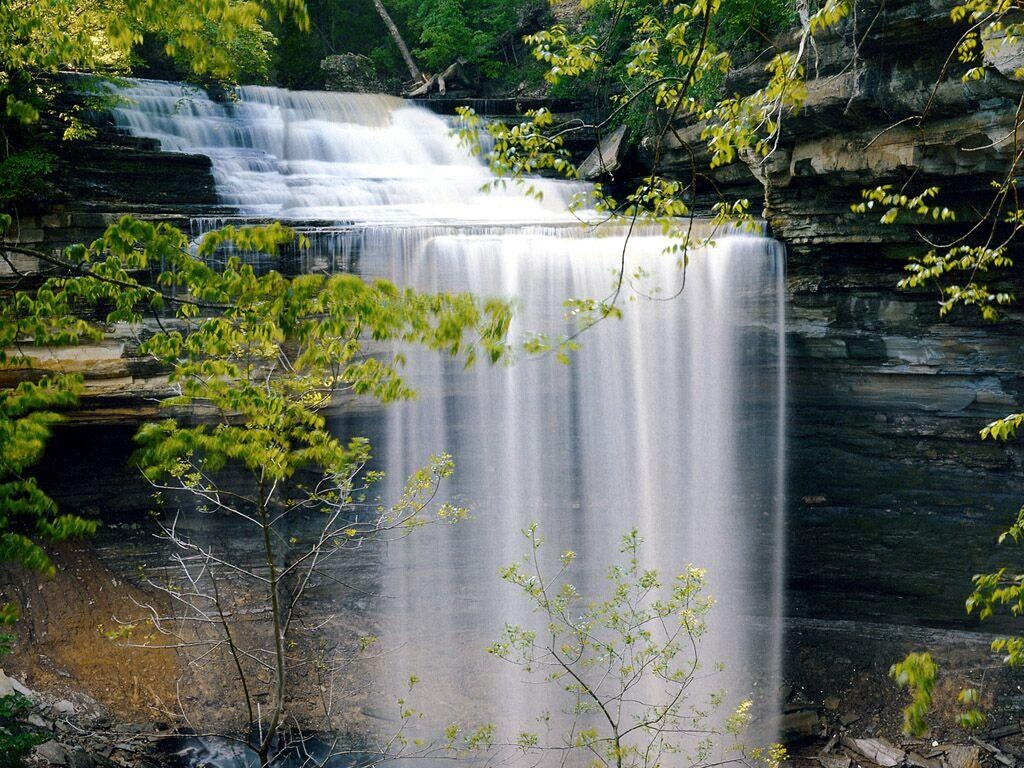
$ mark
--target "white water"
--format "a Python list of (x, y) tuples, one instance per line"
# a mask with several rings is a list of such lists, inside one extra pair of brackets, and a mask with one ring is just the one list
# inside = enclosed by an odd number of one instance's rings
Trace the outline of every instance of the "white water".
[[(709, 569), (709, 592), (718, 602), (701, 652), (708, 681), (693, 690), (695, 700), (726, 687), (733, 703), (749, 695), (762, 695), (762, 734), (772, 734), (779, 676), (784, 518), (784, 351), (781, 308), (784, 259), (780, 245), (760, 237), (723, 236), (713, 248), (692, 254), (684, 291), (678, 293), (683, 275), (661, 238), (641, 232), (628, 241), (627, 276), (640, 264), (651, 276), (623, 290), (623, 321), (607, 320), (582, 336), (583, 349), (568, 368), (549, 358), (522, 361), (512, 368), (462, 370), (461, 364), (425, 354), (410, 354), (407, 378), (422, 394), (417, 402), (386, 410), (375, 439), (392, 491), (433, 452), (454, 454), (458, 473), (443, 495), (473, 509), (473, 519), (453, 527), (433, 527), (388, 547), (376, 603), (383, 647), (390, 649), (377, 668), (374, 689), (379, 708), (388, 708), (412, 673), (422, 679), (415, 702), (430, 715), (422, 729), (428, 736), (450, 721), (496, 720), (505, 736), (536, 728), (535, 717), (564, 707), (553, 686), (523, 685), (521, 673), (482, 652), (508, 621), (534, 626), (540, 620), (498, 576), (498, 568), (519, 559), (529, 547), (518, 531), (538, 521), (551, 555), (570, 548), (580, 554), (574, 582), (587, 597), (603, 598), (606, 567), (618, 557), (618, 537), (636, 526), (646, 540), (646, 563), (669, 577), (690, 563)], [(544, 181), (545, 205), (511, 193), (486, 196), (477, 190), (489, 173), (450, 138), (445, 120), (389, 97), (292, 93), (266, 88), (243, 88), (236, 103), (223, 105), (174, 84), (143, 82), (129, 94), (138, 104), (117, 109), (117, 122), (137, 135), (158, 138), (165, 149), (209, 154), (222, 200), (244, 216), (337, 222), (318, 243), (317, 267), (356, 264), (361, 273), (435, 290), (466, 290), (516, 299), (521, 308), (514, 331), (567, 332), (561, 303), (569, 297), (607, 297), (622, 257), (624, 238), (571, 225), (563, 205), (580, 187)], [(727, 670), (710, 674), (719, 660)]]
[(165, 151), (205, 154), (211, 158), (219, 197), (243, 216), (304, 220), (410, 223), (568, 221), (566, 203), (585, 186), (539, 181), (547, 202), (543, 205), (514, 191), (480, 192), (481, 186), (490, 178), (485, 168), (450, 136), (446, 119), (391, 96), (379, 95), (289, 91), (257, 86), (239, 88), (236, 101), (214, 102), (203, 91), (163, 81), (135, 81), (133, 87), (116, 91), (130, 101), (112, 111), (117, 125), (137, 136), (157, 139)]
[[(496, 567), (518, 561), (530, 548), (519, 532), (531, 522), (539, 523), (552, 573), (555, 555), (572, 548), (580, 557), (568, 579), (590, 599), (608, 597), (607, 568), (618, 556), (619, 537), (636, 526), (645, 540), (645, 566), (658, 568), (668, 582), (689, 563), (708, 569), (708, 593), (718, 601), (701, 652), (704, 679), (691, 690), (691, 702), (702, 706), (709, 691), (728, 690), (730, 706), (749, 695), (761, 700), (761, 735), (772, 732), (780, 653), (783, 452), (778, 284), (783, 265), (780, 250), (760, 238), (735, 237), (722, 239), (713, 251), (694, 255), (683, 294), (673, 300), (628, 302), (623, 321), (607, 321), (584, 334), (583, 348), (568, 368), (551, 359), (525, 360), (508, 369), (476, 368), (466, 373), (459, 364), (422, 354), (412, 356), (408, 376), (422, 394), (418, 402), (388, 409), (382, 457), (397, 479), (421, 466), (430, 452), (443, 448), (457, 457), (452, 495), (475, 511), (471, 522), (420, 531), (389, 550), (383, 635), (394, 649), (386, 659), (383, 691), (397, 691), (410, 673), (423, 679), (418, 700), (436, 723), (493, 719), (507, 728), (536, 728), (536, 717), (568, 706), (555, 690), (483, 653), (507, 621), (542, 630), (545, 621), (496, 576)], [(620, 256), (621, 240), (508, 234), (501, 237), (464, 235), (437, 238), (392, 267), (392, 274), (425, 288), (456, 288), (520, 298), (519, 328), (566, 332), (559, 305), (566, 296), (604, 296)], [(671, 259), (659, 259), (656, 238), (647, 238), (636, 256), (652, 275), (645, 286), (670, 296), (678, 289), (681, 273)]]

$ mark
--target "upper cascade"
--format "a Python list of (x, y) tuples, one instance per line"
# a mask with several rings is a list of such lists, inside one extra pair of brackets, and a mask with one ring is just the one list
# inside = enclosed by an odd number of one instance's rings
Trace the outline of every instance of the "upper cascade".
[(197, 87), (165, 81), (133, 80), (126, 86), (112, 86), (123, 102), (112, 110), (116, 124), (133, 135), (159, 140), (162, 150), (210, 156), (220, 202), (238, 209), (240, 216), (293, 220), (369, 223), (526, 223), (574, 221), (566, 211), (571, 199), (589, 188), (583, 183), (530, 179), (530, 185), (542, 194), (542, 201), (526, 196), (514, 185), (484, 193), (481, 188), (495, 177), (453, 134), (451, 121), (393, 96), (328, 92), (296, 92), (254, 85), (236, 89), (234, 99), (218, 103)]

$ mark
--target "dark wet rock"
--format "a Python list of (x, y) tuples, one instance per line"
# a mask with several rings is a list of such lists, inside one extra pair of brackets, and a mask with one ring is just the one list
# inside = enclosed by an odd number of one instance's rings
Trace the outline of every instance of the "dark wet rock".
[(354, 53), (346, 53), (325, 57), (319, 65), (323, 73), (326, 90), (359, 93), (379, 93), (383, 91), (384, 87), (372, 61), (365, 56)]
[(780, 724), (780, 738), (785, 744), (820, 735), (822, 723), (817, 708), (801, 708), (783, 714)]

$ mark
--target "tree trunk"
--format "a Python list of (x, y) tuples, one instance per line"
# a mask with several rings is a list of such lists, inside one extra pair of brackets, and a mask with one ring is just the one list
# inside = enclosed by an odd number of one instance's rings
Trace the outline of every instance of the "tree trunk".
[(399, 49), (413, 80), (417, 82), (421, 82), (425, 79), (412, 57), (408, 48), (397, 27), (386, 10), (381, 0), (373, 0), (373, 4)]

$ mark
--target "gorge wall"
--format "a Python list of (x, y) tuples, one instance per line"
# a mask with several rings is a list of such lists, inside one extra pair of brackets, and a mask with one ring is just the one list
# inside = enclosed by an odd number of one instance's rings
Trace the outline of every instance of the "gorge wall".
[[(933, 184), (943, 187), (943, 204), (956, 209), (961, 227), (985, 215), (992, 177), (1005, 172), (1017, 149), (1017, 110), (1024, 86), (1012, 78), (1013, 55), (989, 62), (985, 79), (965, 84), (950, 53), (960, 32), (949, 20), (950, 0), (862, 0), (839, 31), (816, 41), (805, 108), (786, 124), (780, 146), (765, 167), (734, 166), (714, 172), (719, 188), (764, 198), (766, 221), (789, 249), (788, 349), (790, 364), (790, 612), (801, 617), (972, 627), (961, 610), (971, 574), (1007, 556), (992, 544), (1024, 499), (1021, 450), (978, 440), (978, 428), (1024, 403), (1024, 382), (1021, 378), (1023, 313), (1010, 309), (998, 325), (983, 323), (967, 312), (951, 320), (939, 319), (934, 295), (895, 289), (908, 254), (923, 250), (917, 226), (881, 226), (876, 217), (851, 213), (862, 188), (909, 180), (914, 192)], [(118, 214), (135, 213), (184, 225), (190, 216), (218, 211), (207, 157), (159, 153), (153, 145), (105, 132), (95, 145), (73, 149), (66, 162), (63, 203), (46, 215), (23, 217), (13, 237), (24, 244), (49, 248), (94, 237)], [(102, 361), (79, 360), (99, 391), (115, 398), (141, 380), (159, 375), (131, 360), (132, 340), (110, 339)], [(682, 127), (667, 148), (668, 173), (689, 177), (690, 153), (678, 141), (697, 143), (697, 129)], [(733, 77), (731, 87), (753, 89), (764, 65), (755, 60)], [(949, 225), (923, 229), (927, 237), (944, 239), (959, 230)], [(954, 558), (949, 555), (950, 541), (962, 545)]]
[[(908, 255), (928, 251), (924, 238), (944, 243), (986, 217), (993, 195), (991, 181), (1006, 176), (1020, 150), (1019, 107), (1024, 85), (1011, 76), (1024, 55), (1019, 43), (985, 62), (985, 78), (965, 83), (952, 48), (964, 28), (951, 23), (949, 0), (863, 1), (837, 32), (819, 40), (811, 58), (807, 103), (798, 116), (786, 122), (779, 148), (764, 166), (727, 168), (716, 173), (718, 186), (747, 193), (756, 177), (763, 188), (765, 220), (788, 247), (788, 345), (790, 369), (790, 614), (805, 618), (841, 618), (869, 622), (974, 627), (962, 610), (972, 575), (996, 562), (1019, 562), (1019, 554), (995, 548), (995, 537), (1013, 519), (1024, 497), (1021, 449), (980, 441), (977, 431), (990, 420), (1020, 408), (1024, 398), (1021, 311), (1007, 310), (999, 324), (984, 323), (968, 311), (940, 320), (935, 292), (905, 292), (895, 289)], [(941, 202), (958, 213), (956, 225), (881, 225), (878, 216), (851, 213), (862, 189), (883, 184), (904, 185), (912, 195), (933, 184), (942, 187)], [(754, 61), (732, 79), (737, 91), (752, 90), (763, 75), (763, 63)], [(689, 178), (688, 152), (674, 139), (668, 148), (677, 173)], [(1019, 268), (1004, 282), (1020, 293)], [(697, 127), (679, 132), (684, 142), (696, 139)]]

